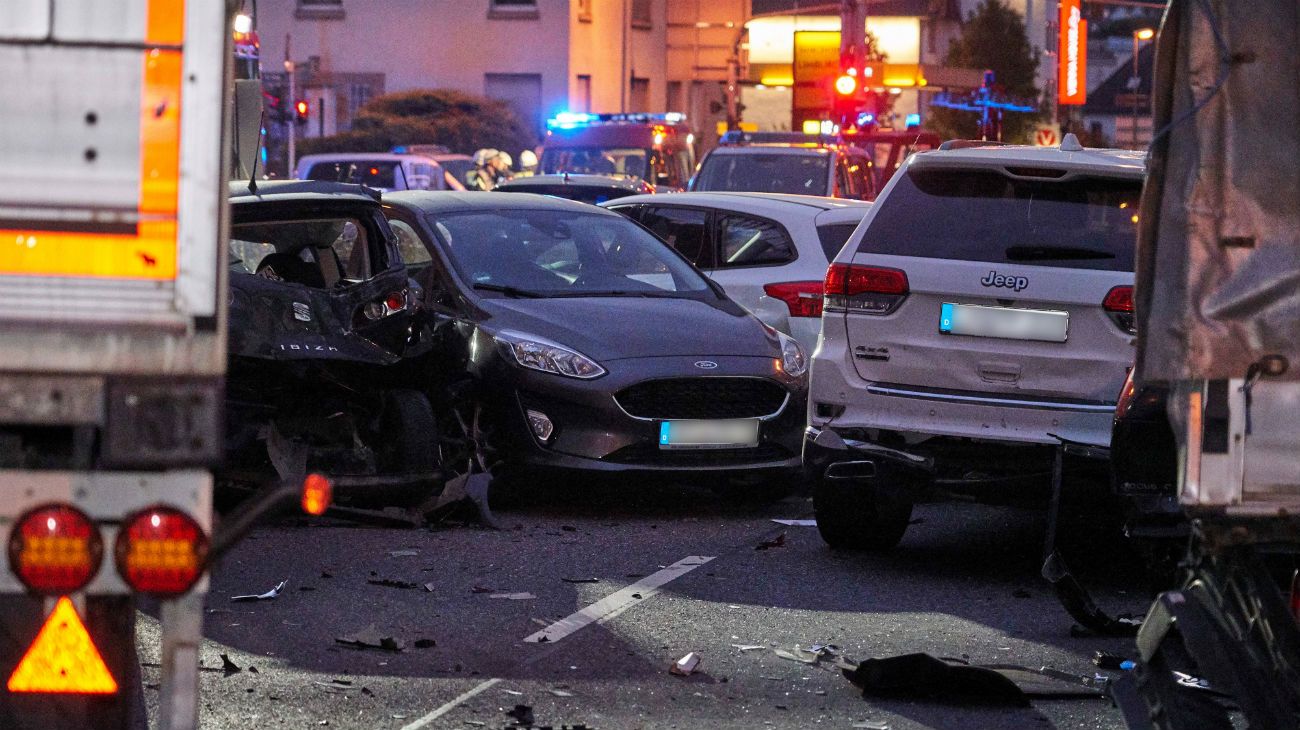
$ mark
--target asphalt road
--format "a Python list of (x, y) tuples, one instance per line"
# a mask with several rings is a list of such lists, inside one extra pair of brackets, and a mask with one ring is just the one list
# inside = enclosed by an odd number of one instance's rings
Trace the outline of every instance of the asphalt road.
[[(259, 529), (225, 559), (212, 576), (204, 631), (201, 725), (205, 728), (497, 728), (516, 722), (505, 711), (528, 704), (538, 726), (585, 725), (592, 728), (850, 728), (867, 720), (895, 728), (1121, 728), (1118, 712), (1102, 699), (1038, 701), (1026, 709), (901, 700), (866, 700), (827, 661), (813, 667), (779, 657), (773, 649), (830, 642), (853, 660), (918, 652), (1092, 675), (1091, 654), (1098, 649), (1131, 654), (1132, 639), (1071, 638), (1071, 623), (1037, 574), (1045, 522), (1041, 510), (950, 503), (919, 505), (904, 543), (886, 557), (829, 551), (812, 527), (778, 525), (771, 518), (811, 518), (811, 502), (799, 496), (759, 508), (731, 506), (704, 490), (627, 484), (620, 487), (572, 485), (499, 516), (507, 528), (499, 532), (468, 524), (405, 530), (294, 518)], [(1150, 599), (1134, 556), (1094, 510), (1071, 516), (1061, 528), (1067, 554), (1101, 605), (1113, 612), (1143, 612)], [(157, 704), (157, 623), (145, 616), (139, 631), (147, 700)], [(552, 624), (603, 600), (622, 611), (567, 633)], [(335, 641), (370, 628), (404, 643), (405, 650), (355, 649)], [(267, 591), (282, 580), (288, 585), (275, 600), (234, 604), (230, 596)], [(673, 676), (668, 667), (690, 651), (702, 659), (692, 676)], [(543, 629), (557, 638), (539, 644), (522, 641)], [(243, 671), (222, 673), (222, 652)], [(412, 588), (375, 585), (382, 580), (409, 582)], [(783, 546), (755, 549), (784, 533)], [(534, 598), (492, 598), (523, 592)]]

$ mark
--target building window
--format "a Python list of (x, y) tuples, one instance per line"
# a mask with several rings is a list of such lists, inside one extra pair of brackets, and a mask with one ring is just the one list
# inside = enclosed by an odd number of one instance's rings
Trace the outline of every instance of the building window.
[(593, 18), (592, 13), (592, 5), (595, 0), (577, 0), (577, 19), (581, 22), (592, 22)]
[(650, 106), (650, 78), (644, 78), (632, 77), (630, 81), (630, 88), (629, 111), (634, 113), (651, 111)]
[(303, 19), (341, 19), (345, 17), (345, 12), (343, 6), (343, 0), (297, 0), (296, 7), (296, 17)]
[(574, 107), (570, 111), (590, 113), (592, 110), (592, 79), (591, 75), (576, 75), (576, 85), (574, 97)]
[(633, 28), (648, 29), (653, 26), (653, 19), (652, 14), (653, 0), (632, 0), (631, 5), (631, 24)]
[(536, 19), (539, 14), (538, 4), (537, 0), (489, 0), (489, 6), (488, 15), (489, 19)]

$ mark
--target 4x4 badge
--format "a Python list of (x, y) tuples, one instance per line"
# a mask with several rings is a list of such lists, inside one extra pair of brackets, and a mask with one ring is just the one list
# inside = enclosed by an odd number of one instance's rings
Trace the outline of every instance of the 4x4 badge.
[(1019, 276), (1009, 276), (998, 274), (994, 271), (990, 271), (989, 274), (980, 280), (981, 284), (986, 287), (991, 287), (1008, 288), (1018, 292), (1028, 287), (1028, 281), (1027, 277)]

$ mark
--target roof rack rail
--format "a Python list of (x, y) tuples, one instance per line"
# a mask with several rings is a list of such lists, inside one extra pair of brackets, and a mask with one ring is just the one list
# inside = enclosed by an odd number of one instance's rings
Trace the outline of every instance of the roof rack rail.
[(987, 140), (977, 140), (954, 139), (943, 142), (938, 149), (942, 151), (999, 146), (1010, 146), (1010, 143)]

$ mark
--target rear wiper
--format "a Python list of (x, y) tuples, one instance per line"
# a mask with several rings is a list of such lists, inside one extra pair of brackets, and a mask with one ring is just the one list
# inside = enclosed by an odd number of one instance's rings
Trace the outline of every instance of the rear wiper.
[(510, 297), (523, 298), (542, 298), (548, 296), (547, 294), (506, 285), (490, 283), (474, 283), (471, 288), (481, 291), (490, 291), (503, 293)]
[(1045, 260), (1100, 259), (1115, 259), (1115, 254), (1107, 250), (1082, 247), (1038, 245), (1040, 246), (1010, 246), (1005, 250), (1005, 254), (1008, 259), (1014, 261)]

